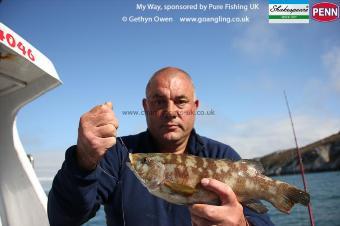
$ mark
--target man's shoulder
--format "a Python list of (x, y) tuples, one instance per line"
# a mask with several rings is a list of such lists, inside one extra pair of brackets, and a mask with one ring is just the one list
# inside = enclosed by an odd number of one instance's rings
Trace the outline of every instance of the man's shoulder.
[(143, 150), (139, 150), (140, 148), (144, 148), (150, 145), (148, 143), (149, 139), (148, 136), (149, 136), (147, 131), (144, 131), (139, 133), (131, 135), (123, 136), (119, 138), (118, 137), (118, 142), (120, 142), (122, 141), (124, 146), (126, 146), (131, 152), (135, 152), (135, 151), (139, 152), (143, 152)]
[(219, 141), (197, 134), (198, 140), (204, 147), (208, 154), (210, 158), (226, 158), (234, 160), (238, 160), (240, 159), (240, 155), (229, 145)]
[(121, 137), (124, 142), (129, 143), (134, 143), (141, 140), (146, 138), (147, 134), (147, 133), (148, 132), (145, 131), (135, 134), (123, 136)]
[(213, 139), (208, 137), (197, 134), (204, 145), (212, 147), (216, 147), (228, 149), (233, 149), (229, 145)]

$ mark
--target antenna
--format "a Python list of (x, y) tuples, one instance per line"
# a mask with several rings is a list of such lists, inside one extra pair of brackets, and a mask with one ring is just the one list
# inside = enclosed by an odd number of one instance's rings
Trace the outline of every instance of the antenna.
[[(307, 185), (304, 174), (304, 168), (302, 160), (301, 155), (298, 144), (293, 121), (289, 105), (287, 96), (285, 90), (283, 91), (289, 115), (291, 123), (293, 133), (296, 147), (296, 150), (298, 158), (300, 170), (304, 187), (304, 191), (307, 192)], [(308, 205), (308, 210), (310, 222), (311, 226), (315, 226), (313, 213), (311, 205), (311, 200)]]

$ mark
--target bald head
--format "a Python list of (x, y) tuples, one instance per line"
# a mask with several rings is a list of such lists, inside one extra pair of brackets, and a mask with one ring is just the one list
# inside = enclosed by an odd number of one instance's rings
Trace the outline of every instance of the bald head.
[(146, 87), (146, 98), (143, 99), (143, 105), (144, 111), (148, 113), (145, 114), (148, 127), (151, 134), (155, 139), (162, 151), (183, 153), (184, 151), (191, 132), (194, 126), (195, 116), (195, 112), (199, 105), (199, 101), (196, 99), (193, 82), (188, 73), (178, 68), (172, 67), (166, 67), (154, 73), (150, 79)]
[(145, 93), (147, 98), (148, 98), (150, 93), (150, 89), (156, 85), (160, 80), (165, 81), (169, 81), (173, 79), (174, 78), (178, 78), (182, 80), (186, 83), (187, 82), (195, 97), (195, 90), (194, 85), (192, 79), (189, 74), (185, 71), (179, 68), (173, 67), (165, 67), (155, 72), (149, 80), (146, 87)]

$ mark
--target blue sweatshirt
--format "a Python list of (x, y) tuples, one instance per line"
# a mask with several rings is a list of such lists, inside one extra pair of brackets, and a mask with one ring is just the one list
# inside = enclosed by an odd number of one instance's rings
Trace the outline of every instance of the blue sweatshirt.
[[(191, 218), (187, 207), (169, 203), (150, 194), (147, 190), (138, 180), (124, 162), (129, 161), (128, 156), (128, 152), (133, 153), (140, 153), (157, 152), (156, 147), (152, 138), (148, 131), (140, 133), (140, 134), (122, 137), (123, 143), (118, 138), (116, 145), (111, 148), (105, 155), (95, 170), (91, 171), (82, 171), (77, 164), (76, 155), (76, 146), (72, 146), (66, 151), (64, 163), (54, 179), (52, 187), (49, 193), (48, 202), (48, 215), (51, 226), (71, 226), (83, 224), (95, 215), (101, 204), (104, 208), (106, 215), (106, 223), (110, 226), (191, 226)], [(193, 129), (189, 139), (187, 149), (190, 154), (203, 157), (239, 160), (240, 156), (229, 146), (205, 137), (198, 135)], [(258, 214), (244, 206), (244, 213), (249, 222), (255, 225), (273, 225), (267, 214)]]

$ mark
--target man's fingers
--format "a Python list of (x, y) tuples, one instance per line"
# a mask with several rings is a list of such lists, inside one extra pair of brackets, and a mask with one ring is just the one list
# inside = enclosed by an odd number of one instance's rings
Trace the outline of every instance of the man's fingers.
[(191, 219), (193, 226), (206, 226), (215, 225), (214, 223), (203, 218), (199, 216), (192, 214), (191, 215)]
[(106, 113), (90, 114), (89, 114), (85, 116), (87, 121), (86, 124), (90, 124), (92, 126), (99, 127), (104, 125), (111, 124), (117, 129), (119, 124), (116, 118), (115, 117), (113, 112), (104, 112)]
[(225, 205), (225, 204), (238, 202), (237, 198), (235, 194), (229, 186), (217, 180), (209, 178), (203, 178), (201, 182), (201, 183), (205, 189), (215, 192), (218, 196), (219, 195), (221, 201), (221, 205)]
[(112, 111), (112, 103), (110, 102), (105, 102), (104, 104), (98, 105), (91, 109), (90, 112), (92, 113), (96, 113), (105, 112)]
[(78, 162), (81, 167), (88, 170), (92, 170), (100, 160), (107, 151), (111, 147), (116, 144), (116, 139), (118, 124), (117, 120), (112, 109), (112, 102), (108, 102), (97, 106), (93, 108), (88, 112), (82, 115), (80, 119), (78, 132), (77, 151), (78, 157)]
[(225, 209), (226, 207), (231, 205), (231, 207), (238, 203), (236, 196), (230, 187), (223, 183), (217, 180), (208, 178), (204, 178), (201, 182), (202, 186), (206, 189), (211, 191), (215, 193), (219, 196), (222, 203), (222, 206), (217, 206), (202, 204), (196, 204), (191, 207), (190, 210), (191, 213), (202, 218), (205, 218), (206, 220), (215, 221), (223, 220), (225, 217)]
[(114, 120), (113, 120), (109, 123), (112, 124), (117, 130), (119, 126), (119, 125), (118, 121), (115, 117)]
[(99, 138), (102, 145), (104, 147), (107, 149), (110, 148), (115, 144), (116, 144), (116, 137), (108, 137), (106, 138)]
[(119, 125), (119, 124), (117, 119), (115, 118), (114, 114), (110, 113), (104, 113), (97, 115), (93, 116), (93, 120), (92, 122), (94, 126), (98, 127), (103, 126), (108, 124), (112, 124), (117, 130)]
[(112, 107), (112, 102), (105, 102), (104, 105), (105, 105), (110, 109), (112, 110), (113, 106)]
[(218, 222), (224, 219), (226, 214), (225, 210), (221, 210), (226, 207), (222, 206), (216, 206), (204, 204), (193, 204), (189, 209), (192, 215), (198, 216), (212, 222)]
[(99, 137), (103, 138), (110, 137), (116, 137), (117, 135), (117, 131), (114, 125), (112, 124), (107, 124), (96, 128), (95, 133), (96, 136)]

